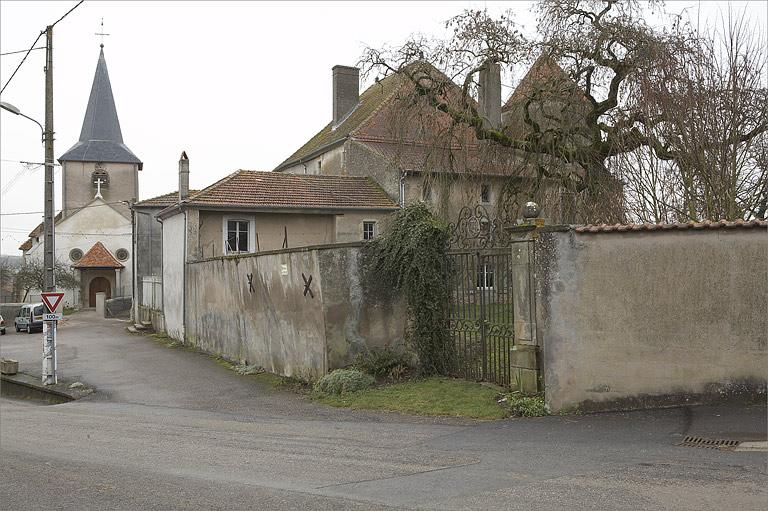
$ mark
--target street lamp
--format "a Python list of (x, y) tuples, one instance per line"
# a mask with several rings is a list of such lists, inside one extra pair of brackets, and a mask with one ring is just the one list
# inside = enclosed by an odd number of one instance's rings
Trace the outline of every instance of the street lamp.
[(42, 133), (42, 141), (44, 142), (45, 138), (44, 136), (45, 132), (44, 128), (39, 122), (32, 118), (22, 113), (18, 108), (11, 104), (6, 102), (0, 102), (0, 108), (9, 112), (15, 115), (18, 115), (30, 120), (37, 124), (40, 128)]
[[(53, 135), (53, 115), (52, 94), (51, 27), (48, 27), (47, 57), (46, 72), (46, 111), (45, 128), (36, 120), (24, 114), (12, 104), (0, 102), (0, 108), (13, 114), (21, 116), (37, 124), (41, 128), (45, 154), (44, 161), (45, 168), (44, 185), (44, 223), (43, 250), (44, 284), (43, 294), (55, 292), (55, 275), (54, 200), (54, 179), (53, 174), (54, 158)], [(42, 380), (45, 385), (57, 383), (56, 326), (56, 320), (46, 319), (44, 329), (43, 358), (43, 369)]]

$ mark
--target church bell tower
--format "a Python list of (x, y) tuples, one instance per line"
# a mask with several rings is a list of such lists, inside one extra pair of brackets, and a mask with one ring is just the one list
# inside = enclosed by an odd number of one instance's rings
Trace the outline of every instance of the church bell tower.
[(59, 158), (62, 168), (62, 198), (63, 216), (67, 217), (99, 197), (127, 217), (131, 217), (128, 202), (138, 199), (138, 171), (142, 170), (143, 162), (124, 144), (102, 45), (80, 135), (78, 142)]

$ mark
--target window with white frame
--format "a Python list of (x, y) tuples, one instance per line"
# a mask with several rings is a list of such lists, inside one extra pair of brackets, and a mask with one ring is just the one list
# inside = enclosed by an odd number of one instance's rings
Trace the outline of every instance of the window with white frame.
[(363, 221), (363, 240), (370, 240), (374, 238), (376, 233), (376, 221)]
[(249, 252), (249, 221), (236, 219), (231, 219), (226, 222), (227, 231), (226, 238), (226, 252), (228, 253)]
[(490, 185), (486, 184), (482, 184), (481, 186), (480, 193), (480, 200), (482, 204), (489, 204), (491, 201), (491, 192)]
[(484, 264), (478, 268), (477, 277), (477, 289), (493, 289), (494, 285), (494, 270), (493, 265), (489, 264)]

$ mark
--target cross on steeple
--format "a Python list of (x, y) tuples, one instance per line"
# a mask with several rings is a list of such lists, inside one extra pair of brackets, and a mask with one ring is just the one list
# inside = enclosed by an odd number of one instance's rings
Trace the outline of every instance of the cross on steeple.
[(104, 32), (104, 28), (103, 17), (101, 20), (101, 31), (97, 33), (94, 34), (100, 36), (101, 36), (101, 40), (100, 47), (103, 48), (104, 46), (104, 36), (108, 36), (111, 34), (105, 33)]
[(96, 195), (95, 193), (94, 199), (99, 198), (99, 199), (103, 199), (103, 197), (101, 193), (101, 185), (106, 183), (99, 176), (94, 182), (97, 188)]

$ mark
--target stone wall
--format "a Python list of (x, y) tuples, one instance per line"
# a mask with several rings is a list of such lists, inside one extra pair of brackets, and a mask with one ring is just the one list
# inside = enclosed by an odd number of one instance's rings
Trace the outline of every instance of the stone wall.
[[(401, 343), (404, 337), (405, 313), (401, 303), (363, 292), (357, 265), (360, 244), (338, 244), (211, 259), (187, 264), (187, 276), (185, 341), (199, 348), (237, 362), (258, 365), (278, 374), (314, 379), (333, 369), (349, 364), (354, 354), (366, 347), (382, 346)], [(179, 340), (178, 329), (168, 334)], [(309, 287), (304, 283), (311, 278)]]
[(572, 231), (543, 233), (537, 248), (538, 339), (542, 343), (546, 400), (553, 411), (578, 407), (583, 410), (637, 408), (692, 403), (723, 397), (760, 397), (764, 402), (768, 360), (766, 349), (768, 333), (768, 237), (764, 228), (716, 229), (584, 234)]
[(118, 298), (109, 299), (105, 301), (105, 312), (104, 316), (108, 318), (112, 317), (129, 318), (132, 304), (132, 297), (122, 297)]
[(14, 320), (18, 312), (25, 303), (18, 302), (16, 303), (0, 303), (0, 316), (2, 316), (5, 322), (6, 328), (10, 330), (14, 328)]

